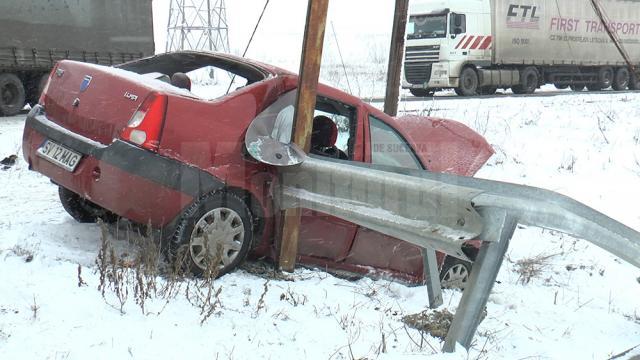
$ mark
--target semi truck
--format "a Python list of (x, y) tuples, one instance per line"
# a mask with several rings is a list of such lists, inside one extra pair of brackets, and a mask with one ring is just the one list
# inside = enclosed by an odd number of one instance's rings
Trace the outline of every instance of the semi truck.
[(0, 5), (0, 95), (0, 115), (11, 116), (22, 110), (26, 103), (36, 104), (40, 92), (51, 69), (56, 62), (62, 59), (69, 59), (106, 65), (112, 65), (154, 54), (152, 8), (152, 0), (63, 0), (59, 1), (43, 0), (1, 0)]
[[(510, 89), (517, 94), (532, 93), (543, 84), (553, 84), (559, 89), (571, 88), (576, 91), (588, 90), (593, 91), (611, 88), (615, 90), (640, 89), (640, 82), (632, 67), (630, 68), (608, 34), (603, 22), (596, 12), (590, 0), (435, 0), (431, 1), (415, 1), (410, 5), (405, 54), (403, 88), (420, 97), (429, 96), (439, 89), (453, 89), (460, 96), (492, 94), (499, 88)], [(621, 0), (596, 0), (606, 16), (605, 21), (629, 56), (634, 67), (640, 64), (640, 6), (637, 1)]]

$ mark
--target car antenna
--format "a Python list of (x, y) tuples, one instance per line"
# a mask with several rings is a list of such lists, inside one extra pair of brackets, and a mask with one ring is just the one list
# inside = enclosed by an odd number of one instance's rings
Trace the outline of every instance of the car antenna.
[(331, 26), (334, 37), (338, 51), (342, 65), (346, 80), (349, 91), (350, 94), (353, 95), (350, 84), (349, 79), (346, 68), (341, 51), (339, 44), (338, 39), (333, 22), (332, 20), (331, 22)]
[[(259, 17), (255, 27), (242, 55), (243, 59), (244, 58), (247, 52), (256, 32), (260, 24), (264, 14), (270, 1), (271, 0), (266, 0), (264, 7)], [(225, 95), (228, 94), (235, 80), (236, 76), (235, 73), (232, 78), (228, 88), (225, 94)]]

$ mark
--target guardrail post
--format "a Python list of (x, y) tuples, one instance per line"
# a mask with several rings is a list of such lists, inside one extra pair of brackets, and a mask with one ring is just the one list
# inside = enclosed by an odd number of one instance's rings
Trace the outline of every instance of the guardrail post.
[(422, 248), (423, 260), (423, 269), (424, 282), (427, 288), (428, 295), (429, 307), (433, 309), (438, 307), (443, 304), (443, 300), (440, 280), (439, 277), (439, 270), (437, 264), (436, 251), (431, 248)]
[(517, 224), (517, 219), (506, 211), (502, 209), (491, 209), (478, 209), (485, 220), (485, 229), (479, 238), (485, 240), (474, 263), (469, 280), (457, 309), (451, 326), (446, 337), (443, 348), (443, 352), (454, 352), (456, 342), (468, 349), (479, 324), (488, 299)]

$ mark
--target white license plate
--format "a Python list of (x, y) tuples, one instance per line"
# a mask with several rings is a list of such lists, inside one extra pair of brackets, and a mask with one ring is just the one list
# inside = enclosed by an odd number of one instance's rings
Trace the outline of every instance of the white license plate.
[(50, 140), (46, 140), (37, 151), (38, 155), (51, 162), (71, 172), (73, 172), (82, 157), (80, 153), (76, 152), (65, 147)]

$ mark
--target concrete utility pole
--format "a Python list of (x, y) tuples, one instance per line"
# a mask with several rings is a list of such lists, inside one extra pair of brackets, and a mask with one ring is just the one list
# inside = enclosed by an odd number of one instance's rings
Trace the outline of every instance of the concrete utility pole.
[[(298, 91), (295, 108), (294, 119), (293, 142), (307, 153), (309, 152), (314, 110), (316, 103), (316, 94), (319, 77), (329, 0), (309, 0), (307, 14), (301, 61), (299, 74)], [(279, 261), (280, 269), (291, 272), (295, 269), (301, 214), (301, 208), (294, 208), (285, 210)]]
[(408, 13), (409, 0), (396, 0), (395, 12), (394, 17), (387, 75), (387, 83), (384, 107), (384, 112), (391, 116), (396, 116), (398, 107), (399, 90), (401, 78), (401, 74), (402, 62), (404, 54), (405, 32), (406, 28)]

